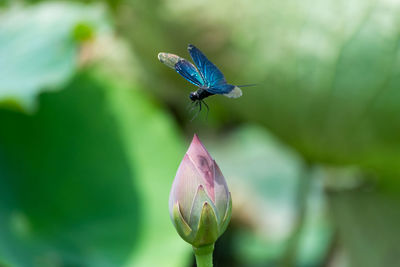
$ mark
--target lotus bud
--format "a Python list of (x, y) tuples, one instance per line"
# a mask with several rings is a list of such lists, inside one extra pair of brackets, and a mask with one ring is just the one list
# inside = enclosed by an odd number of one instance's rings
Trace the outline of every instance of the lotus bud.
[(169, 206), (170, 216), (175, 227), (180, 236), (194, 247), (195, 253), (209, 250), (226, 229), (230, 220), (232, 207), (231, 196), (221, 170), (200, 141), (197, 135), (194, 135), (192, 142), (179, 167), (174, 180), (170, 194)]

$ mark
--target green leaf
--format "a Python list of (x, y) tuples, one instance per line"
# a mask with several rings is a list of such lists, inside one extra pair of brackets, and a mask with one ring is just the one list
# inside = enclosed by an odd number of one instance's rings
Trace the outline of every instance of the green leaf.
[[(400, 128), (400, 121), (397, 117), (400, 113), (399, 75), (400, 58), (398, 53), (400, 36), (399, 25), (400, 4), (394, 1), (352, 1), (350, 8), (347, 1), (322, 0), (317, 2), (307, 1), (298, 5), (288, 1), (264, 2), (266, 13), (257, 12), (257, 17), (242, 26), (241, 32), (246, 40), (248, 29), (252, 28), (251, 34), (257, 40), (256, 44), (237, 40), (250, 54), (244, 54), (249, 59), (242, 63), (246, 66), (245, 76), (252, 80), (262, 79), (258, 88), (246, 90), (240, 105), (235, 106), (237, 113), (245, 119), (260, 122), (301, 153), (309, 160), (339, 165), (354, 164), (384, 172), (400, 172), (400, 142), (397, 133)], [(248, 15), (255, 10), (249, 10)]]
[[(140, 174), (138, 181), (138, 186), (141, 190), (141, 201), (146, 209), (145, 217), (142, 218), (145, 226), (141, 230), (142, 237), (140, 246), (127, 264), (131, 266), (184, 266), (188, 259), (187, 254), (191, 249), (177, 234), (170, 219), (168, 208), (169, 193), (179, 164), (185, 151), (181, 138), (176, 128), (171, 126), (172, 120), (168, 114), (156, 108), (156, 104), (149, 104), (150, 100), (140, 91), (133, 90), (120, 79), (119, 90), (108, 90), (110, 102), (110, 107), (120, 121), (121, 135), (132, 163), (137, 169)], [(106, 73), (100, 73), (99, 77), (107, 77), (108, 69)], [(102, 81), (107, 87), (107, 80)]]
[[(228, 1), (215, 6), (211, 0), (206, 0), (194, 6), (183, 0), (167, 3), (162, 14), (166, 13), (163, 28), (169, 29), (166, 34), (174, 31), (173, 27), (178, 28), (181, 34), (175, 44), (167, 46), (173, 53), (185, 57), (187, 40), (195, 44), (223, 71), (228, 82), (234, 84), (257, 83), (255, 87), (243, 88), (243, 96), (236, 100), (216, 96), (207, 100), (211, 108), (209, 123), (222, 121), (229, 124), (238, 120), (259, 123), (266, 127), (274, 134), (301, 153), (309, 161), (340, 165), (356, 165), (386, 173), (393, 172), (400, 173), (400, 142), (397, 134), (400, 129), (400, 90), (400, 57), (399, 53), (400, 27), (400, 3), (395, 1), (355, 0), (350, 2), (345, 0), (328, 0), (295, 2), (290, 0), (276, 1), (252, 1), (240, 0), (234, 3)], [(168, 75), (161, 85), (170, 97), (172, 89), (186, 87), (185, 80), (170, 71), (152, 70), (147, 73), (159, 72)], [(150, 58), (144, 53), (138, 56), (147, 56), (142, 62), (151, 62)], [(177, 97), (177, 109), (184, 106)], [(210, 34), (220, 37), (211, 41)], [(171, 42), (167, 35), (165, 42)], [(174, 91), (181, 96), (182, 91)], [(155, 49), (147, 46), (148, 51)], [(205, 16), (200, 19), (198, 13)], [(154, 57), (157, 51), (152, 51)]]
[(103, 10), (99, 5), (86, 5), (75, 3), (44, 3), (26, 7), (18, 6), (1, 13), (0, 21), (0, 103), (5, 103), (7, 107), (16, 106), (31, 111), (35, 108), (36, 96), (43, 91), (60, 89), (76, 71), (78, 67), (79, 42), (92, 38), (96, 32), (103, 30), (107, 27)]
[(378, 190), (361, 190), (344, 192), (331, 192), (329, 195), (329, 200), (332, 212), (332, 217), (338, 227), (339, 245), (346, 250), (346, 257), (350, 266), (363, 266), (367, 267), (384, 266), (397, 266), (400, 261), (399, 255), (400, 251), (398, 244), (400, 233), (399, 229), (400, 219), (400, 213), (399, 208), (400, 200), (398, 196), (398, 191), (394, 194)]
[(63, 91), (43, 94), (39, 97), (40, 106), (36, 114), (30, 115), (0, 109), (0, 121), (3, 129), (0, 134), (0, 215), (0, 264), (16, 266), (182, 266), (190, 249), (177, 235), (168, 215), (168, 194), (177, 166), (184, 151), (178, 134), (170, 119), (153, 104), (150, 99), (137, 89), (133, 89), (103, 73), (91, 72), (77, 75)]

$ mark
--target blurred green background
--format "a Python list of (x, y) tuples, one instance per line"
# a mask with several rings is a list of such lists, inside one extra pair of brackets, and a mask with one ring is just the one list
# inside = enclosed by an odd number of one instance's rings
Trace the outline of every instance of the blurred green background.
[[(198, 135), (222, 169), (233, 196), (233, 218), (227, 231), (217, 243), (214, 258), (215, 266), (250, 267), (279, 266), (377, 267), (400, 266), (400, 2), (395, 0), (267, 0), (200, 1), (166, 0), (43, 1), (1, 0), (0, 5), (0, 267), (151, 266), (195, 267), (190, 246), (180, 239), (170, 221), (168, 211), (168, 195), (177, 168), (194, 133)], [(237, 100), (214, 95), (206, 100), (211, 109), (207, 119), (205, 112), (191, 122), (192, 114), (187, 109), (189, 92), (197, 89), (157, 60), (158, 52), (168, 52), (189, 58), (186, 48), (189, 43), (195, 44), (223, 71), (230, 84), (258, 83), (255, 87), (243, 88), (243, 96)]]

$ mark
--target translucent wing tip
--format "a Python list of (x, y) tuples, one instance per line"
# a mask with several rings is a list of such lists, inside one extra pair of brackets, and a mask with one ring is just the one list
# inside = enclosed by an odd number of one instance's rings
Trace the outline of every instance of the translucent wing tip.
[(237, 98), (241, 96), (242, 96), (242, 92), (240, 88), (237, 86), (236, 86), (228, 93), (223, 95), (230, 98)]
[(161, 53), (158, 54), (158, 57), (159, 61), (169, 67), (174, 69), (177, 62), (182, 59), (182, 58), (174, 54), (161, 52)]
[(159, 55), (157, 56), (160, 62), (164, 63), (165, 54), (167, 53), (161, 52), (157, 54)]

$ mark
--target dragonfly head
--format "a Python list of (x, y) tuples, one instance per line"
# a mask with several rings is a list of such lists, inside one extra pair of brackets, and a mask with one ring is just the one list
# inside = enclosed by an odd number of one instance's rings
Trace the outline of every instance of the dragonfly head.
[(189, 96), (189, 97), (193, 102), (199, 100), (199, 96), (197, 92), (191, 92)]

